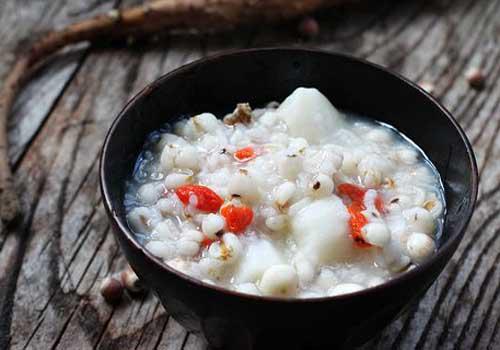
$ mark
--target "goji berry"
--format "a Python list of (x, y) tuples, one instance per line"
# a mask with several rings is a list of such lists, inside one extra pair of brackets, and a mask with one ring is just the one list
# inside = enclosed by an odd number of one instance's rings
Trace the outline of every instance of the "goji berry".
[(256, 156), (255, 150), (250, 146), (239, 149), (233, 155), (236, 160), (241, 162), (245, 162), (255, 158)]
[(201, 211), (214, 213), (218, 211), (224, 202), (222, 198), (217, 195), (214, 191), (209, 188), (205, 186), (197, 185), (184, 185), (177, 188), (175, 192), (181, 201), (184, 205), (188, 205), (190, 200), (191, 195), (196, 197), (196, 203), (195, 207)]
[(367, 190), (359, 186), (353, 184), (345, 183), (344, 183), (337, 186), (337, 191), (338, 189), (339, 194), (349, 197), (353, 203), (354, 202), (363, 203), (364, 197)]
[(236, 233), (240, 233), (244, 231), (251, 223), (253, 219), (253, 212), (251, 208), (246, 206), (235, 206), (230, 204), (225, 206), (221, 210), (221, 215), (225, 218), (228, 229), (232, 232)]
[(350, 215), (349, 224), (351, 228), (351, 236), (356, 244), (360, 247), (365, 248), (371, 247), (372, 245), (366, 242), (363, 237), (361, 231), (362, 229), (368, 222), (366, 218), (362, 213), (362, 210), (364, 210), (363, 206), (355, 202), (348, 207), (348, 211)]

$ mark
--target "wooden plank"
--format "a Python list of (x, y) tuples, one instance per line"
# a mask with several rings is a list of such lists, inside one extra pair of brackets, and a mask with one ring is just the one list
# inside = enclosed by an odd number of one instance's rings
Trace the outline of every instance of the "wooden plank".
[[(97, 156), (105, 133), (115, 115), (132, 95), (156, 77), (198, 57), (228, 49), (247, 46), (302, 45), (349, 52), (394, 69), (414, 80), (425, 80), (435, 84), (437, 96), (457, 117), (473, 142), (482, 174), (480, 202), (462, 243), (447, 268), (419, 303), (363, 348), (370, 349), (405, 348), (496, 348), (500, 346), (500, 256), (500, 168), (494, 161), (500, 157), (500, 143), (497, 136), (500, 129), (500, 87), (496, 82), (500, 74), (500, 47), (498, 39), (500, 0), (446, 0), (401, 2), (393, 0), (385, 0), (377, 3), (327, 11), (318, 16), (322, 30), (319, 37), (308, 43), (298, 38), (293, 23), (265, 29), (248, 29), (215, 37), (166, 38), (155, 44), (133, 49), (102, 50), (89, 55), (81, 65), (63, 74), (60, 62), (40, 76), (42, 86), (58, 86), (55, 72), (73, 77), (50, 98), (37, 95), (36, 85), (25, 93), (17, 107), (21, 136), (16, 174), (24, 189), (22, 200), (27, 216), (21, 226), (0, 239), (0, 290), (11, 290), (14, 304), (2, 303), (2, 312), (12, 313), (11, 325), (0, 319), (0, 342), (11, 336), (10, 348), (72, 348), (202, 349), (206, 346), (196, 336), (189, 334), (167, 314), (152, 295), (127, 300), (116, 309), (104, 303), (97, 290), (103, 276), (120, 271), (125, 262), (110, 232), (98, 193)], [(12, 11), (29, 7), (25, 15), (26, 34), (35, 28), (51, 25), (51, 17), (64, 19), (65, 12), (55, 5), (41, 12), (40, 2), (16, 4), (11, 0), (2, 5)], [(463, 75), (467, 67), (482, 66), (488, 77), (485, 89), (480, 92), (470, 89)], [(30, 132), (29, 121), (40, 97), (47, 104)], [(8, 31), (0, 20), (0, 36)], [(17, 137), (17, 132), (14, 127), (10, 137)], [(12, 279), (19, 267), (19, 277)], [(0, 78), (3, 67), (0, 60)]]

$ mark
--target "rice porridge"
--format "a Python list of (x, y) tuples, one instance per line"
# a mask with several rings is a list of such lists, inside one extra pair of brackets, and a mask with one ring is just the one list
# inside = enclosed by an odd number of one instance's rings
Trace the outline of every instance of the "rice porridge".
[(435, 252), (445, 209), (442, 185), (438, 173), (418, 147), (390, 126), (339, 111), (315, 88), (298, 88), (280, 104), (274, 102), (253, 111), (248, 104), (240, 104), (222, 120), (209, 113), (186, 118), (151, 134), (147, 140), (130, 179), (126, 185), (125, 205), (130, 228), (151, 253), (173, 268), (208, 283), (249, 294), (307, 298), (329, 296), (353, 292), (380, 284), (424, 261)]

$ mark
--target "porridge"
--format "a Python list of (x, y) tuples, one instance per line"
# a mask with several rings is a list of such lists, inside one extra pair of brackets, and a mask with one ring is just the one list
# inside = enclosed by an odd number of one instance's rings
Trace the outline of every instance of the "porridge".
[(129, 226), (149, 251), (173, 268), (207, 283), (250, 294), (305, 298), (329, 296), (353, 292), (380, 284), (424, 261), (435, 252), (444, 213), (443, 189), (437, 171), (417, 146), (388, 125), (339, 111), (315, 88), (298, 88), (280, 104), (274, 102), (253, 111), (248, 104), (238, 104), (234, 112), (219, 120), (211, 113), (203, 113), (164, 127), (149, 136), (126, 187), (125, 204)]

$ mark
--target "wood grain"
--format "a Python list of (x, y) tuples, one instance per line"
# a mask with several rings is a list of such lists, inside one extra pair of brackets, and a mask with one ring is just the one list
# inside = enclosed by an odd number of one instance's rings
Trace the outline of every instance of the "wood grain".
[[(391, 68), (416, 81), (426, 81), (435, 85), (435, 95), (454, 113), (473, 143), (481, 173), (480, 198), (476, 211), (462, 243), (447, 268), (420, 302), (377, 337), (363, 347), (367, 349), (496, 349), (500, 347), (500, 170), (496, 160), (500, 158), (500, 85), (500, 0), (438, 0), (408, 1), (384, 0), (318, 13), (322, 33), (314, 41), (305, 42), (298, 38), (293, 23), (267, 28), (250, 28), (217, 36), (163, 38), (157, 43), (127, 48), (76, 48), (65, 54), (39, 75), (18, 100), (10, 131), (17, 183), (23, 190), (24, 221), (11, 228), (0, 228), (0, 349), (116, 349), (204, 349), (205, 345), (174, 321), (151, 294), (131, 299), (114, 308), (104, 303), (97, 290), (102, 277), (121, 270), (125, 262), (111, 234), (98, 191), (97, 159), (105, 132), (124, 103), (147, 83), (182, 64), (207, 55), (229, 49), (278, 45), (306, 46), (348, 52)], [(111, 8), (119, 2), (95, 0), (85, 9), (78, 0), (34, 1), (3, 0), (0, 4), (0, 49), (3, 53), (13, 51), (21, 39), (40, 31), (72, 21), (76, 12), (81, 16)], [(481, 66), (488, 77), (484, 91), (471, 90), (463, 74), (470, 66)], [(0, 58), (0, 83), (14, 57), (4, 53)]]

